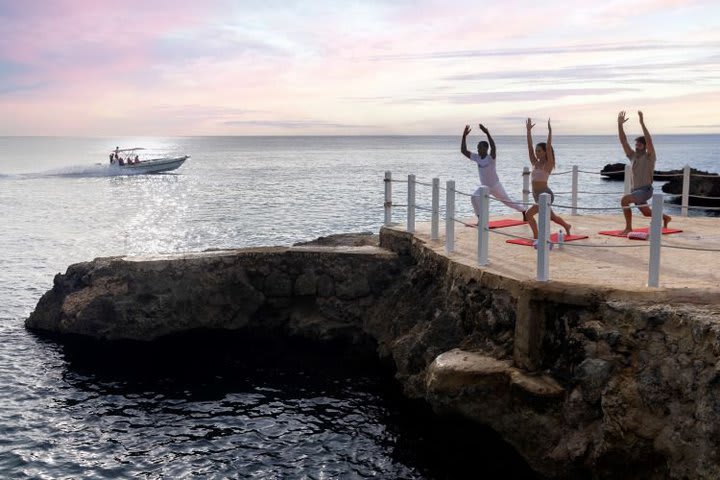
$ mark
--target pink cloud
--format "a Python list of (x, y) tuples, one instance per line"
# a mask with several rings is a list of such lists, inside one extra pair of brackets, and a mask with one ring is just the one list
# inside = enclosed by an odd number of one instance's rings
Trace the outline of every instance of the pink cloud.
[(18, 83), (33, 83), (42, 82), (53, 86), (66, 84), (83, 87), (100, 79), (111, 81), (119, 76), (130, 75), (154, 63), (152, 45), (166, 35), (199, 25), (207, 19), (207, 6), (199, 2), (160, 0), (149, 2), (138, 0), (127, 0), (120, 2), (97, 2), (93, 0), (57, 0), (50, 2), (35, 0), (26, 0), (13, 7), (7, 17), (0, 17), (0, 28), (6, 41), (0, 42), (0, 59), (23, 66), (24, 73), (18, 74), (14, 80)]
[[(26, 0), (15, 2), (8, 17), (0, 17), (0, 60), (11, 63), (3, 74), (18, 86), (15, 93), (0, 92), (24, 123), (58, 133), (106, 128), (144, 128), (173, 133), (212, 133), (212, 128), (236, 131), (243, 125), (339, 125), (356, 121), (392, 128), (390, 118), (417, 119), (423, 129), (426, 121), (451, 116), (466, 103), (450, 104), (445, 99), (467, 92), (525, 89), (542, 81), (558, 83), (558, 88), (577, 88), (570, 80), (551, 75), (535, 79), (522, 72), (569, 70), (576, 73), (578, 60), (592, 58), (591, 64), (605, 65), (618, 56), (613, 51), (597, 50), (611, 40), (631, 51), (639, 45), (626, 35), (608, 37), (605, 26), (593, 26), (558, 0), (541, 3), (509, 0), (495, 8), (481, 8), (474, 4), (442, 4), (437, 1), (335, 4), (289, 2), (280, 9), (258, 3), (251, 9), (245, 2), (172, 0), (107, 2)], [(620, 9), (624, 12), (667, 5), (692, 5), (693, 0), (643, 0)], [(597, 77), (605, 80), (592, 88), (617, 88), (618, 77), (609, 78), (605, 69)], [(658, 53), (674, 55), (668, 45), (651, 43)], [(558, 29), (549, 29), (542, 18), (552, 18)], [(497, 68), (507, 76), (491, 77)], [(396, 100), (390, 108), (384, 99)], [(406, 101), (430, 96), (421, 102)]]

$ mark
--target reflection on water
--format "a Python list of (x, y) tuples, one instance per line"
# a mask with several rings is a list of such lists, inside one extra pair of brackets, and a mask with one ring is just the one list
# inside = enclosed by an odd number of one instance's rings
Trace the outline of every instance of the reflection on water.
[(316, 345), (305, 341), (241, 335), (194, 334), (150, 344), (136, 343), (96, 344), (81, 342), (61, 347), (66, 366), (52, 371), (61, 371), (61, 395), (49, 395), (42, 400), (58, 421), (52, 425), (35, 425), (30, 438), (14, 450), (13, 458), (1, 462), (2, 471), (21, 477), (59, 476), (169, 478), (362, 478), (453, 479), (468, 478), (535, 478), (518, 455), (490, 431), (461, 420), (435, 417), (425, 405), (404, 400), (389, 369), (365, 352), (340, 345)]

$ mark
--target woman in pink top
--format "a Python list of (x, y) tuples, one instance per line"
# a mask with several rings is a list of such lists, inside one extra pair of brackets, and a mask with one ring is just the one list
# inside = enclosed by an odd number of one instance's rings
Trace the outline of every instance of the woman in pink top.
[[(550, 121), (548, 119), (548, 135), (546, 143), (540, 142), (533, 150), (533, 144), (531, 130), (534, 125), (529, 117), (526, 123), (528, 152), (530, 162), (533, 168), (531, 175), (533, 199), (537, 202), (526, 211), (526, 217), (533, 233), (533, 238), (537, 239), (538, 235), (538, 230), (537, 223), (534, 217), (540, 209), (537, 204), (540, 194), (545, 193), (549, 193), (551, 197), (551, 205), (554, 200), (554, 195), (552, 191), (548, 186), (548, 180), (551, 173), (555, 167), (555, 162), (554, 151), (552, 147), (552, 131)], [(554, 213), (551, 208), (551, 220), (560, 225), (565, 229), (567, 235), (570, 235), (571, 225), (566, 222), (560, 217)]]

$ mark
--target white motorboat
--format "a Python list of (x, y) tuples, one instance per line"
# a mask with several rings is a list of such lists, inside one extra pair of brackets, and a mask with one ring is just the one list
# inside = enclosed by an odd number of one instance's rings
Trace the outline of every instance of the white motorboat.
[(116, 149), (110, 153), (110, 168), (116, 170), (120, 174), (130, 175), (156, 173), (171, 171), (180, 167), (190, 156), (186, 155), (176, 157), (140, 158), (139, 151), (145, 150), (144, 148)]

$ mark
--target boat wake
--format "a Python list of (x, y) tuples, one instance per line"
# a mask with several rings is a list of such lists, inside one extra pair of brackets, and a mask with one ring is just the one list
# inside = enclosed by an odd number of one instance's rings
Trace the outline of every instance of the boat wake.
[[(142, 171), (124, 170), (119, 170), (118, 168), (108, 164), (96, 164), (92, 165), (76, 165), (36, 172), (13, 174), (0, 174), (0, 179), (31, 179), (49, 177), (89, 178), (96, 177), (110, 177), (136, 175), (147, 173)], [(173, 172), (167, 172), (167, 174), (176, 174)]]

